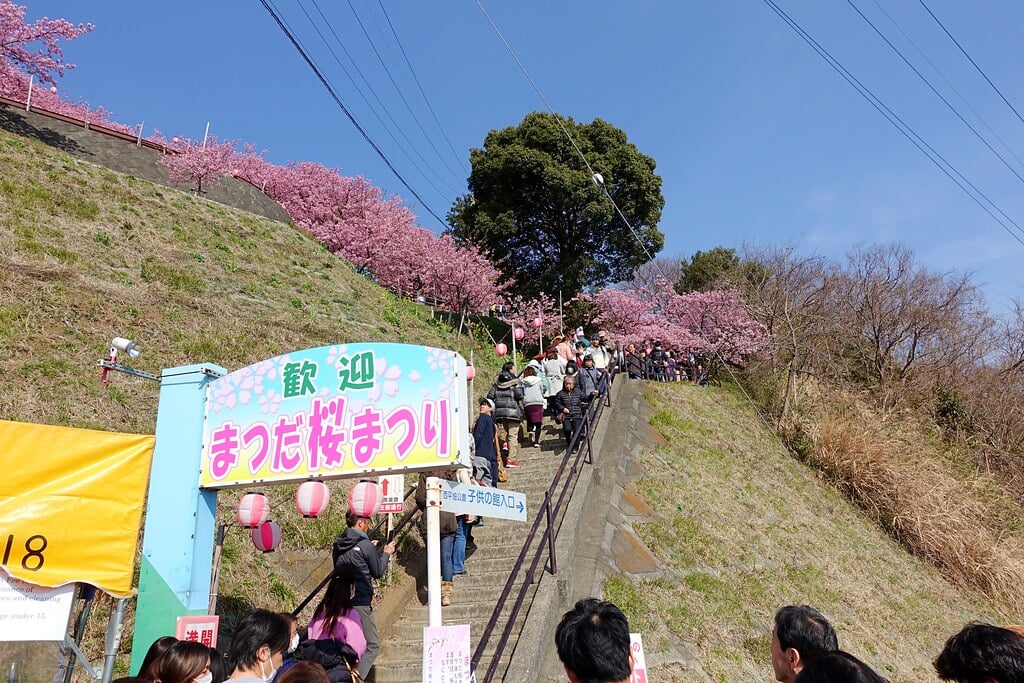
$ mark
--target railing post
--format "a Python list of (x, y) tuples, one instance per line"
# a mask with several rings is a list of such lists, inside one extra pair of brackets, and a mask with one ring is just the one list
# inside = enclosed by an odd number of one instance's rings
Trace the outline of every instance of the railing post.
[(544, 503), (546, 514), (546, 519), (548, 528), (547, 532), (548, 538), (549, 554), (551, 566), (551, 571), (552, 575), (557, 575), (557, 567), (555, 543), (554, 530), (552, 522), (550, 499), (550, 492), (546, 490)]

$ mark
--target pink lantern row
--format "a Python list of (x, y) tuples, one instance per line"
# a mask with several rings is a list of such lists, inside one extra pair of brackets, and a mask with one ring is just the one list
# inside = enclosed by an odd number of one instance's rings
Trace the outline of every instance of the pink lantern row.
[(525, 331), (519, 327), (515, 327), (513, 330), (513, 335), (515, 340), (519, 341), (523, 339), (525, 335)]
[(495, 351), (498, 356), (501, 357), (506, 355), (508, 351), (507, 345), (503, 343), (499, 343), (495, 345)]

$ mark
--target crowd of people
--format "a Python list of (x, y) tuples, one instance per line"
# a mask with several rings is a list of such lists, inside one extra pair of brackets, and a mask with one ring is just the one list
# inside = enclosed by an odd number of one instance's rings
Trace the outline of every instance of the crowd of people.
[[(358, 663), (364, 654), (356, 606), (351, 603), (356, 589), (349, 578), (331, 586), (302, 638), (293, 617), (258, 609), (239, 620), (225, 659), (217, 650), (198, 643), (166, 637), (156, 640), (147, 653), (138, 677), (117, 679), (116, 683), (221, 683), (226, 680), (241, 683), (332, 683), (363, 680)], [(889, 683), (886, 679), (858, 657), (840, 648), (835, 628), (821, 612), (807, 605), (785, 605), (775, 612), (769, 652), (765, 653), (779, 683)], [(580, 599), (561, 619), (554, 634), (555, 649), (570, 683), (629, 683), (634, 666), (628, 619), (615, 604), (595, 598)], [(1024, 626), (1001, 627), (974, 621), (950, 637), (932, 664), (938, 680), (959, 683), (1024, 683)]]

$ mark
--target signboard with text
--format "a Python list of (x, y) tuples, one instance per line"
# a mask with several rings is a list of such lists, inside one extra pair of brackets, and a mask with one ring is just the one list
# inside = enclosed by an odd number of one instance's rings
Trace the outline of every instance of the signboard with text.
[(423, 663), (421, 680), (425, 683), (467, 683), (471, 682), (470, 628), (468, 624), (424, 628)]
[(176, 622), (175, 637), (180, 640), (200, 643), (209, 647), (216, 647), (219, 627), (219, 615), (193, 615), (178, 617)]
[(302, 481), (310, 478), (325, 479), (431, 469), (469, 460), (466, 361), (454, 351), (416, 345), (359, 343), (319, 347), (272, 358), (231, 373), (208, 384), (200, 484), (204, 488), (224, 488), (262, 482)]
[(526, 494), (508, 490), (460, 483), (442, 479), (442, 496), (441, 509), (447, 512), (522, 521), (526, 521)]
[(57, 588), (44, 588), (9, 577), (0, 570), (0, 642), (11, 641), (60, 641), (64, 639), (72, 606), (75, 588), (74, 583)]
[(648, 683), (645, 658), (641, 634), (637, 633), (630, 633), (630, 647), (633, 658), (633, 666), (630, 678), (630, 683)]
[(379, 513), (384, 514), (401, 514), (404, 510), (404, 500), (405, 492), (404, 475), (398, 474), (396, 475), (385, 475), (378, 478), (378, 483), (380, 487), (382, 496)]

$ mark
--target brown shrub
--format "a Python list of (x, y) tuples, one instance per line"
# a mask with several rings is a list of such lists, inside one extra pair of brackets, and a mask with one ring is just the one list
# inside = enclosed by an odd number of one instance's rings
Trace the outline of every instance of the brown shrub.
[(937, 566), (948, 579), (1003, 599), (1016, 608), (1024, 608), (1024, 597), (1018, 589), (1024, 582), (1024, 563), (1021, 559), (1021, 541), (1008, 530), (1014, 516), (1019, 526), (1019, 511), (1008, 496), (993, 491), (991, 482), (979, 474), (961, 471), (927, 449), (928, 437), (914, 425), (885, 426), (863, 406), (848, 406), (844, 412), (822, 409), (802, 427), (813, 445), (806, 457), (823, 471), (829, 479), (867, 511), (908, 549)]

